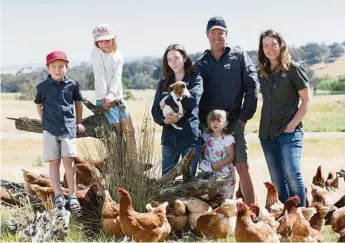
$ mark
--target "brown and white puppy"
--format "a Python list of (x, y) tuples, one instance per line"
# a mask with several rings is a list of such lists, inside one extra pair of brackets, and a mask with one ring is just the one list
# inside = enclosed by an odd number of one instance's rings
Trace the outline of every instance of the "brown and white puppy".
[[(179, 114), (183, 115), (184, 111), (183, 106), (181, 101), (186, 97), (190, 97), (190, 94), (185, 83), (182, 81), (176, 81), (175, 83), (170, 85), (170, 87), (172, 90), (169, 95), (163, 98), (165, 105), (162, 110), (163, 112), (164, 117), (167, 117), (172, 114)], [(182, 127), (179, 127), (175, 124), (171, 124), (175, 129), (182, 130)]]

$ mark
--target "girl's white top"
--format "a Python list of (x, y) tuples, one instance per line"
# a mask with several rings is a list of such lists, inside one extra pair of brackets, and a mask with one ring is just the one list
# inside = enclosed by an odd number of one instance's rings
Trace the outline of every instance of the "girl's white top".
[(95, 84), (96, 100), (100, 100), (104, 98), (111, 99), (123, 99), (123, 91), (121, 77), (122, 79), (122, 72), (124, 60), (123, 54), (117, 50), (115, 53), (109, 54), (104, 52), (98, 48), (94, 48), (92, 52), (91, 57), (93, 68), (94, 75), (95, 79)]

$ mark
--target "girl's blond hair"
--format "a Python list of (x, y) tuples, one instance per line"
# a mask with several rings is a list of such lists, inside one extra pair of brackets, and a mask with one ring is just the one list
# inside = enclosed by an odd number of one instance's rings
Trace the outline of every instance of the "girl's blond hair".
[[(116, 38), (115, 36), (112, 40), (113, 40), (113, 49), (112, 53), (115, 53), (116, 52), (118, 48)], [(98, 45), (98, 42), (97, 44), (98, 41), (95, 41), (94, 43), (95, 47), (100, 48)]]
[(227, 118), (227, 112), (223, 110), (213, 110), (209, 112), (207, 116), (207, 129), (208, 133), (212, 133), (213, 132), (210, 126), (211, 121), (215, 121), (216, 120), (219, 122), (224, 123), (223, 133), (228, 133), (228, 129), (227, 127), (228, 123)]

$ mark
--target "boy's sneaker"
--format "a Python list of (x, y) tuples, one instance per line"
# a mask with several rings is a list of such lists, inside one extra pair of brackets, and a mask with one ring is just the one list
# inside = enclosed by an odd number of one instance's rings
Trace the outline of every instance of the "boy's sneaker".
[(69, 196), (67, 200), (66, 209), (70, 211), (71, 212), (75, 212), (80, 210), (81, 208), (80, 204), (78, 200), (75, 196)]
[(59, 194), (55, 196), (54, 199), (54, 207), (58, 208), (59, 209), (63, 209), (61, 208), (65, 207), (66, 203), (66, 201), (63, 195), (61, 194)]

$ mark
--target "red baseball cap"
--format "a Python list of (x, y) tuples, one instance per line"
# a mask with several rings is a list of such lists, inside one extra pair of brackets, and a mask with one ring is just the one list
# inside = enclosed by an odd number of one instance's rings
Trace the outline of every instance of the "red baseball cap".
[(69, 63), (67, 56), (65, 53), (66, 52), (60, 51), (54, 51), (50, 53), (46, 56), (46, 65), (47, 65), (51, 62), (55, 60), (62, 60), (68, 63)]

